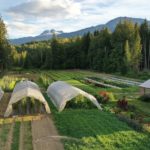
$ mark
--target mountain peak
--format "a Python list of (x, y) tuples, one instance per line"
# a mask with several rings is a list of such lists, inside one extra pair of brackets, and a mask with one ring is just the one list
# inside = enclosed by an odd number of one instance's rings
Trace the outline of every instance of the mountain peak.
[(57, 34), (55, 35), (59, 34), (62, 34), (64, 32), (62, 31), (57, 31), (54, 29), (50, 29), (52, 30), (46, 30), (41, 33), (40, 36), (50, 35)]
[[(140, 24), (144, 22), (145, 19), (139, 18), (123, 17), (118, 17), (111, 20), (105, 24), (101, 24), (96, 26), (94, 26), (87, 28), (82, 29), (77, 31), (66, 33), (65, 33), (62, 31), (58, 31), (54, 29), (48, 30), (43, 31), (40, 35), (33, 37), (27, 37), (16, 39), (12, 39), (11, 38), (10, 43), (17, 45), (18, 45), (31, 42), (34, 41), (42, 41), (51, 39), (53, 37), (53, 33), (54, 34), (61, 38), (68, 38), (78, 36), (82, 36), (87, 33), (90, 32), (92, 33), (96, 30), (102, 30), (103, 28), (107, 28), (111, 31), (113, 32), (115, 29), (117, 25), (120, 21), (128, 20), (134, 22), (132, 23), (136, 23), (140, 25)], [(150, 21), (148, 21), (149, 23), (150, 25)]]

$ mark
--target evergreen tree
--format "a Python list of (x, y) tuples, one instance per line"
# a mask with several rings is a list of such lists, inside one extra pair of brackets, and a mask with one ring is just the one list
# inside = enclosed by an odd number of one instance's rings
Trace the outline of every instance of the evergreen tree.
[(131, 59), (131, 55), (130, 48), (128, 40), (126, 40), (124, 49), (125, 51), (125, 58), (126, 64), (130, 69)]
[(81, 63), (81, 65), (80, 63), (81, 68), (88, 68), (88, 52), (90, 45), (90, 39), (91, 41), (90, 37), (90, 33), (88, 33), (84, 35), (81, 40), (80, 56)]
[(7, 32), (6, 27), (1, 17), (0, 19), (0, 70), (2, 70), (6, 68), (10, 65), (10, 55), (11, 57), (10, 52), (10, 47), (7, 40), (6, 35), (7, 37)]
[(115, 50), (113, 51), (114, 53), (113, 55), (116, 60), (114, 60), (115, 64), (117, 65), (116, 68), (117, 70), (115, 71), (122, 72), (123, 74), (127, 73), (127, 65), (126, 58), (125, 45), (123, 45), (127, 42), (126, 41), (130, 42), (127, 44), (131, 47), (129, 48), (132, 49), (131, 46), (132, 48), (132, 44), (134, 41), (134, 32), (135, 34), (134, 24), (132, 22), (125, 20), (127, 21), (121, 22), (119, 23), (116, 28), (112, 35), (112, 46), (113, 46)]
[(140, 30), (141, 41), (142, 47), (142, 60), (141, 67), (145, 69), (149, 69), (150, 65), (149, 66), (150, 58), (147, 56), (150, 56), (149, 46), (148, 41), (149, 43), (149, 34), (148, 36), (149, 32), (149, 27), (148, 22), (146, 19), (142, 25), (141, 23)]
[(131, 54), (132, 58), (132, 66), (134, 71), (138, 71), (139, 70), (139, 66), (141, 58), (141, 39), (139, 33), (139, 29), (136, 23), (135, 28), (134, 43), (133, 42), (132, 56)]

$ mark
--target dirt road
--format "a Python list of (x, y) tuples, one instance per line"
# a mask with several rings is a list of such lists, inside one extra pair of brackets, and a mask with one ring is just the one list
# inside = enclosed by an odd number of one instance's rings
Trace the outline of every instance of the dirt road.
[(5, 93), (0, 101), (0, 117), (3, 117), (8, 105), (11, 95), (11, 93)]
[(45, 116), (42, 120), (34, 121), (32, 121), (32, 130), (33, 146), (34, 150), (64, 150), (63, 145), (60, 140), (61, 139), (55, 137), (59, 137), (58, 133), (53, 122), (52, 118), (48, 116)]

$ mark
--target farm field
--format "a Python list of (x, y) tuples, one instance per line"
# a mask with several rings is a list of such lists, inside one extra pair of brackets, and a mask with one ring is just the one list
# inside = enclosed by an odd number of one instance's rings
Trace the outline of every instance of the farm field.
[[(137, 85), (142, 82), (141, 80), (133, 79), (117, 76), (88, 71), (78, 70), (49, 71), (34, 70), (25, 70), (21, 71), (10, 71), (1, 76), (0, 85), (5, 92), (4, 98), (0, 101), (0, 115), (3, 115), (9, 100), (10, 94), (13, 90), (16, 83), (23, 79), (28, 79), (33, 81), (37, 83), (40, 87), (45, 97), (49, 104), (52, 114), (47, 117), (53, 120), (59, 135), (58, 138), (62, 141), (65, 150), (92, 150), (90, 149), (97, 150), (101, 149), (108, 150), (114, 150), (118, 149), (125, 150), (127, 149), (132, 150), (149, 150), (150, 146), (150, 135), (148, 126), (150, 123), (150, 103), (145, 103), (139, 100), (138, 98), (140, 95), (139, 89)], [(102, 105), (104, 111), (97, 110), (97, 108), (70, 108), (66, 108), (63, 112), (59, 113), (54, 107), (50, 101), (46, 94), (46, 90), (49, 84), (58, 80), (66, 81), (66, 82), (83, 90), (95, 96)], [(26, 122), (24, 121), (18, 121), (10, 123), (5, 123), (0, 125), (0, 149), (16, 150), (18, 149), (29, 150), (36, 149), (33, 143), (34, 139), (33, 130), (33, 121), (31, 120)], [(137, 126), (136, 128), (125, 121), (120, 121), (117, 116), (119, 112), (123, 116), (130, 119), (130, 114), (135, 116), (135, 121), (140, 122), (140, 125), (146, 127), (147, 131), (137, 131)], [(125, 110), (121, 111), (116, 108), (118, 100), (124, 96), (126, 96), (128, 103), (132, 108), (132, 110)], [(109, 84), (120, 87), (120, 89), (113, 88), (101, 86), (91, 83), (87, 82), (84, 78), (91, 78), (94, 80), (100, 81)], [(104, 102), (99, 98), (100, 94), (106, 92), (111, 93), (111, 97), (108, 102)], [(38, 124), (42, 131), (42, 127), (46, 126), (46, 123)], [(45, 136), (49, 137), (51, 132), (49, 131)], [(42, 134), (46, 134), (44, 130)], [(142, 121), (138, 118), (143, 118)]]

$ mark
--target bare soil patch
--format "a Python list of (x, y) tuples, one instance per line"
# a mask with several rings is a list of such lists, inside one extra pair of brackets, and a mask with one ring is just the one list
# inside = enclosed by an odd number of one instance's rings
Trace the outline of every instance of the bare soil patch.
[(8, 105), (11, 95), (11, 93), (4, 93), (4, 94), (1, 100), (0, 101), (0, 117), (3, 117)]

